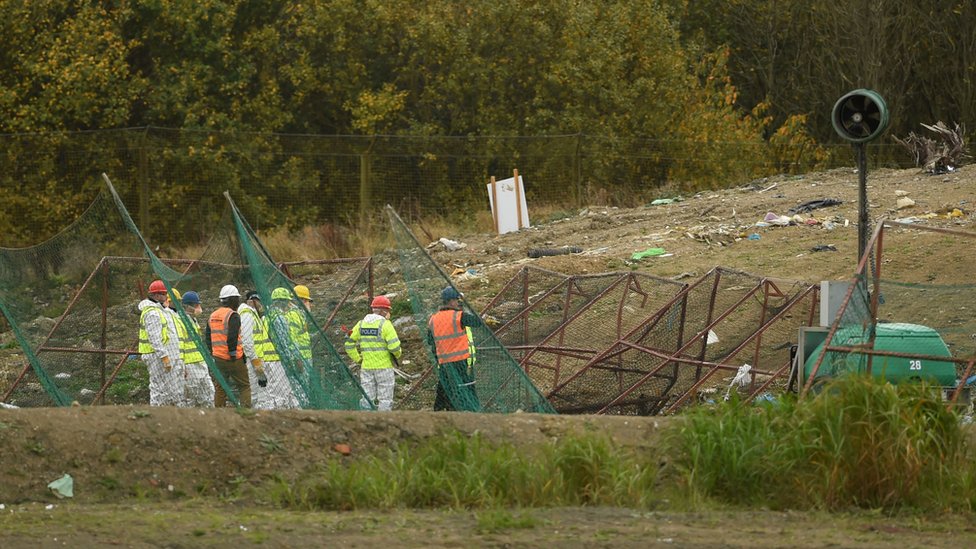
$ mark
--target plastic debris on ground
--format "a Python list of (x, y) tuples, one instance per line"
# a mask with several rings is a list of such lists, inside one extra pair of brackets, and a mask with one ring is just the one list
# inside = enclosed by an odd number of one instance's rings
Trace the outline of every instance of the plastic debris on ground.
[(752, 376), (750, 372), (752, 367), (748, 364), (743, 364), (738, 370), (731, 382), (726, 392), (724, 399), (729, 401), (731, 390), (734, 388), (739, 388), (744, 387), (752, 382)]
[(843, 201), (835, 199), (825, 198), (827, 199), (822, 199), (812, 200), (789, 209), (788, 212), (790, 215), (809, 212), (815, 209), (839, 205), (843, 205)]
[(772, 212), (767, 212), (762, 221), (771, 225), (784, 226), (790, 225), (793, 221), (792, 217), (787, 216), (779, 215)]
[(640, 252), (635, 252), (631, 257), (632, 260), (640, 260), (647, 257), (666, 256), (666, 250), (662, 248), (649, 248)]
[(447, 251), (456, 251), (465, 248), (468, 244), (449, 239), (444, 237), (442, 237), (434, 242), (428, 245), (427, 248), (431, 248), (439, 244), (443, 246)]
[(60, 499), (73, 497), (73, 478), (68, 474), (64, 474), (62, 477), (51, 482), (46, 486)]
[(761, 239), (761, 236), (757, 233), (752, 233), (746, 238), (749, 240), (757, 241)]
[(838, 251), (834, 245), (828, 244), (820, 244), (822, 245), (817, 245), (811, 248), (811, 251), (816, 252), (831, 251), (835, 252)]
[(661, 205), (665, 205), (680, 202), (684, 200), (680, 197), (675, 197), (673, 198), (661, 198), (653, 200), (650, 204), (652, 206)]

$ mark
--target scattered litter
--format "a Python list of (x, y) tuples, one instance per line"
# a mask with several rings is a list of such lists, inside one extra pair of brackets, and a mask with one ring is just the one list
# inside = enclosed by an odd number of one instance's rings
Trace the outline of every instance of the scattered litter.
[(835, 222), (831, 221), (826, 221), (822, 224), (825, 229), (829, 230), (833, 230), (837, 226)]
[(581, 252), (581, 255), (599, 255), (606, 252), (611, 248), (608, 246), (602, 247), (588, 250)]
[(777, 398), (769, 392), (764, 392), (756, 397), (754, 400), (756, 402), (769, 402), (773, 403), (777, 402)]
[(821, 223), (820, 220), (811, 217), (811, 218), (806, 219), (804, 222), (805, 225), (817, 225)]
[(716, 333), (712, 330), (709, 330), (706, 337), (706, 345), (710, 345), (719, 342), (720, 340)]
[(809, 212), (816, 209), (844, 204), (841, 200), (826, 198), (828, 199), (822, 199), (812, 200), (789, 209), (788, 214), (796, 214)]
[(456, 251), (465, 248), (467, 244), (459, 242), (443, 237), (436, 242), (431, 244), (441, 243), (447, 251)]
[(765, 188), (758, 191), (758, 193), (763, 193), (770, 190), (777, 188), (778, 184), (779, 183), (773, 183), (773, 184)]
[(838, 251), (834, 245), (828, 244), (820, 244), (822, 245), (817, 245), (811, 248), (811, 251), (816, 252), (831, 251), (835, 252)]
[(903, 209), (907, 208), (912, 207), (916, 204), (915, 201), (910, 198), (906, 197), (901, 197), (896, 202), (896, 209)]
[(62, 372), (57, 374), (54, 376), (56, 379), (70, 379), (72, 375), (66, 372)]
[(64, 474), (62, 477), (51, 482), (46, 486), (60, 499), (67, 497), (69, 498), (73, 497), (73, 478), (68, 474)]
[(351, 447), (347, 444), (342, 443), (338, 443), (333, 446), (333, 450), (343, 455), (351, 455)]
[(47, 510), (51, 510), (56, 506), (53, 504), (49, 504), (45, 506), (46, 511)]
[(770, 224), (774, 225), (783, 226), (789, 226), (792, 222), (792, 218), (788, 216), (784, 216), (776, 214), (772, 212), (768, 212), (764, 217), (763, 221)]
[(0, 402), (0, 409), (19, 409), (19, 407), (15, 405)]
[(914, 224), (919, 223), (923, 221), (920, 217), (914, 216), (899, 218), (894, 221), (898, 223), (909, 224)]
[(665, 205), (680, 202), (684, 200), (680, 197), (676, 197), (672, 198), (662, 198), (653, 200), (650, 204), (652, 206), (661, 205)]
[(679, 274), (672, 277), (672, 280), (680, 280), (685, 278), (692, 277), (696, 276), (697, 273), (693, 272), (683, 272)]
[(761, 236), (757, 233), (753, 233), (748, 236), (748, 240), (750, 240), (757, 241), (761, 239)]
[(632, 260), (640, 260), (647, 257), (664, 256), (666, 255), (666, 250), (662, 248), (649, 248), (645, 250), (640, 252), (635, 252), (631, 257)]
[(726, 392), (724, 399), (729, 400), (731, 391), (733, 387), (744, 387), (752, 382), (752, 376), (750, 373), (752, 366), (746, 363), (740, 366), (736, 374), (732, 380)]
[(895, 196), (898, 197), (903, 197), (908, 196), (909, 193), (907, 191), (901, 190), (896, 190), (895, 192)]
[(549, 256), (566, 255), (573, 253), (582, 253), (582, 248), (575, 246), (564, 246), (559, 248), (536, 248), (528, 250), (527, 256), (531, 258), (536, 258)]
[(398, 368), (394, 367), (394, 374), (409, 382), (419, 377), (420, 377), (421, 373), (417, 373), (411, 374), (403, 371)]

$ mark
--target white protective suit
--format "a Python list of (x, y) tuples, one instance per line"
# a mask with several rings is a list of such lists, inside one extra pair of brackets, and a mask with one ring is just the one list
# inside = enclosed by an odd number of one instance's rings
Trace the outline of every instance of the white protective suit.
[[(142, 361), (147, 365), (149, 376), (150, 406), (178, 406), (183, 402), (184, 386), (184, 369), (180, 357), (179, 340), (173, 320), (174, 316), (159, 303), (145, 298), (138, 306), (152, 352), (141, 354)], [(163, 355), (168, 357), (171, 369), (166, 373), (162, 359)], [(164, 322), (167, 336), (164, 344)]]

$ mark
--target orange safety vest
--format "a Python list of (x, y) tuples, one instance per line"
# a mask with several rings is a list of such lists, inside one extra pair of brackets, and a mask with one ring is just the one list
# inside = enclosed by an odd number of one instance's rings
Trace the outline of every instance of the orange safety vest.
[(435, 344), (438, 363), (442, 364), (465, 360), (470, 356), (469, 344), (466, 331), (461, 325), (462, 310), (445, 309), (436, 313), (430, 318), (429, 325)]
[(235, 360), (240, 359), (243, 355), (242, 347), (240, 339), (240, 333), (238, 333), (238, 343), (233, 357), (230, 355), (228, 344), (228, 323), (231, 315), (235, 312), (232, 308), (226, 307), (221, 307), (212, 313), (209, 319), (209, 323), (213, 356), (225, 360)]

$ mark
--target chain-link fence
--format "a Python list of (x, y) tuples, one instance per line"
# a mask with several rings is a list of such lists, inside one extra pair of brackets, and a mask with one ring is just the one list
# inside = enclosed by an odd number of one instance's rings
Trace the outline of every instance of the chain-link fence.
[[(850, 163), (848, 146), (829, 147), (831, 160), (818, 167), (796, 161), (785, 166), (772, 163), (755, 143), (711, 142), (680, 144), (647, 138), (618, 138), (580, 134), (559, 136), (337, 136), (223, 132), (149, 127), (66, 133), (0, 135), (0, 246), (24, 246), (51, 237), (82, 212), (101, 189), (100, 173), (108, 173), (148, 243), (177, 247), (206, 240), (224, 209), (223, 191), (241, 199), (238, 207), (256, 231), (282, 225), (293, 227), (327, 223), (350, 225), (379, 219), (382, 206), (390, 203), (408, 221), (422, 214), (461, 218), (489, 207), (485, 186), (491, 177), (508, 178), (516, 168), (524, 177), (526, 197), (533, 205), (572, 208), (585, 204), (636, 205), (654, 194), (677, 168), (694, 173), (715, 173), (711, 178), (682, 183), (697, 187), (734, 184), (787, 170), (796, 173)], [(872, 144), (871, 158), (894, 158), (893, 145)], [(725, 158), (724, 165), (704, 166), (705, 157), (694, 152), (707, 147), (710, 158)]]

